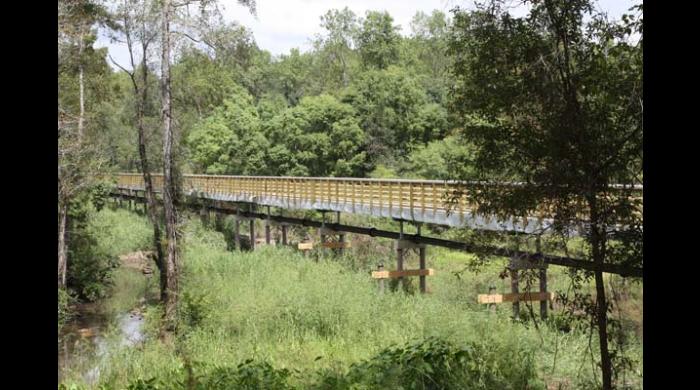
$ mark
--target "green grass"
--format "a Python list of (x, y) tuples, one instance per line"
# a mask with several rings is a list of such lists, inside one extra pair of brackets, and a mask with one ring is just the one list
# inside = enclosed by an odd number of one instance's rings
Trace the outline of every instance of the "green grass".
[[(183, 357), (196, 364), (234, 368), (248, 359), (268, 363), (277, 370), (288, 369), (291, 374), (286, 382), (299, 388), (311, 388), (325, 378), (352, 376), (351, 365), (391, 355), (389, 350), (435, 338), (459, 346), (469, 345), (482, 347), (485, 360), (508, 379), (520, 374), (508, 372), (521, 365), (515, 359), (520, 352), (531, 354), (537, 378), (529, 383), (530, 388), (544, 388), (545, 382), (562, 381), (576, 388), (587, 388), (598, 377), (591, 369), (588, 334), (579, 330), (563, 333), (543, 324), (537, 330), (532, 323), (520, 324), (510, 321), (511, 307), (503, 304), (495, 314), (476, 304), (476, 294), (488, 292), (488, 285), (495, 284), (499, 292), (509, 292), (509, 282), (498, 277), (506, 262), (497, 260), (482, 266), (479, 273), (464, 271), (459, 279), (453, 273), (466, 269), (472, 255), (429, 247), (428, 266), (436, 270), (436, 275), (428, 278), (429, 294), (378, 293), (377, 284), (368, 274), (381, 260), (390, 268), (394, 258), (390, 251), (381, 253), (370, 247), (364, 251), (373, 255), (358, 259), (357, 251), (341, 259), (304, 257), (291, 248), (262, 247), (253, 252), (228, 252), (222, 234), (203, 228), (195, 217), (187, 224), (184, 240), (181, 318), (181, 328), (175, 346), (163, 344), (155, 338), (160, 311), (158, 306), (151, 306), (146, 314), (151, 339), (140, 348), (117, 348), (102, 370), (102, 382), (120, 389), (137, 379), (176, 377), (182, 373)], [(150, 230), (143, 228), (144, 219), (107, 210), (104, 220), (113, 225), (113, 234), (103, 236), (104, 243), (115, 251), (126, 250), (148, 242)], [(552, 267), (549, 274), (550, 290), (565, 289), (568, 284), (564, 269)], [(138, 284), (124, 274), (118, 274), (118, 291), (138, 289)], [(629, 354), (641, 361), (641, 343), (634, 342)], [(409, 255), (407, 268), (417, 268), (417, 255)], [(591, 343), (593, 356), (597, 356), (597, 341), (594, 334)], [(130, 240), (128, 246), (115, 235), (123, 233)], [(134, 296), (117, 299), (127, 303)]]

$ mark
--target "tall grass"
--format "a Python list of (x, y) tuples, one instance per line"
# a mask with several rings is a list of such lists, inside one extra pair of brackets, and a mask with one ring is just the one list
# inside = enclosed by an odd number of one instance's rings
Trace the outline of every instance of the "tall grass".
[[(477, 293), (486, 293), (490, 284), (496, 284), (500, 292), (508, 286), (497, 275), (505, 263), (488, 264), (478, 275), (466, 270), (459, 279), (454, 273), (463, 270), (469, 262), (469, 255), (429, 248), (429, 265), (437, 270), (436, 275), (428, 278), (429, 294), (407, 294), (401, 291), (379, 294), (376, 283), (369, 274), (375, 263), (362, 262), (360, 268), (352, 258), (305, 257), (291, 248), (262, 247), (252, 252), (228, 251), (222, 234), (204, 228), (194, 217), (187, 224), (184, 238), (183, 269), (179, 336), (173, 345), (164, 344), (155, 337), (160, 308), (154, 305), (146, 312), (151, 338), (139, 348), (116, 348), (102, 372), (101, 383), (118, 388), (158, 388), (157, 383), (171, 377), (174, 381), (159, 388), (170, 388), (193, 378), (215, 389), (215, 373), (242, 388), (257, 388), (240, 385), (249, 379), (242, 373), (263, 372), (266, 380), (279, 381), (296, 388), (347, 388), (353, 383), (362, 388), (484, 388), (541, 388), (546, 383), (559, 382), (578, 387), (591, 385), (598, 375), (592, 366), (590, 356), (597, 356), (595, 339), (576, 329), (564, 334), (548, 324), (512, 323), (510, 306), (504, 305), (494, 314), (475, 303)], [(111, 222), (133, 242), (145, 242), (134, 236), (148, 232), (129, 228), (130, 219), (116, 214)], [(447, 387), (429, 386), (433, 370), (449, 380)], [(551, 272), (550, 285), (560, 287), (565, 285), (563, 272)], [(424, 387), (407, 387), (401, 378), (419, 378)], [(106, 245), (115, 245), (119, 250), (133, 248), (111, 239)], [(632, 347), (632, 355), (641, 357), (641, 345)], [(361, 379), (365, 374), (375, 379)]]

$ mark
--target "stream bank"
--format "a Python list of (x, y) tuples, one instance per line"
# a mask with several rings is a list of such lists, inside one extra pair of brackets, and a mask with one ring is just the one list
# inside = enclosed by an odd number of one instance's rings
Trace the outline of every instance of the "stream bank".
[(93, 386), (99, 381), (101, 366), (106, 363), (112, 350), (125, 347), (137, 347), (146, 339), (144, 313), (148, 305), (154, 304), (158, 302), (157, 277), (153, 277), (152, 264), (148, 252), (134, 252), (120, 257), (120, 267), (114, 271), (114, 283), (109, 297), (100, 301), (75, 305), (73, 309), (73, 318), (59, 331), (58, 360), (58, 383), (78, 381)]

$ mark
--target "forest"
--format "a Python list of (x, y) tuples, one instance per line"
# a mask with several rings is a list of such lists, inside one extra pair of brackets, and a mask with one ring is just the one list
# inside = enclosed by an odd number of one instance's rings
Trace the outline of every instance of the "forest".
[[(323, 32), (311, 37), (311, 49), (274, 55), (259, 46), (251, 29), (225, 16), (216, 0), (58, 0), (58, 306), (59, 388), (144, 389), (507, 389), (642, 388), (642, 279), (601, 272), (603, 264), (643, 267), (642, 201), (634, 190), (643, 184), (643, 25), (641, 2), (617, 20), (608, 16), (591, 0), (527, 0), (525, 16), (512, 16), (509, 1), (493, 0), (456, 6), (449, 11), (416, 12), (408, 26), (398, 25), (390, 13), (379, 8), (358, 15), (348, 7), (328, 10), (317, 20)], [(597, 271), (549, 267), (549, 284), (556, 297), (546, 318), (524, 308), (516, 319), (505, 304), (493, 310), (477, 303), (476, 294), (511, 288), (505, 274), (508, 258), (430, 247), (428, 261), (438, 272), (429, 278), (430, 294), (419, 294), (414, 280), (389, 283), (390, 293), (379, 295), (368, 271), (395, 262), (390, 240), (351, 236), (352, 247), (339, 256), (315, 249), (306, 257), (293, 246), (266, 245), (251, 251), (233, 245), (234, 218), (218, 216), (213, 220), (192, 210), (182, 188), (183, 174), (445, 180), (478, 183), (518, 182), (518, 187), (476, 185), (461, 194), (477, 204), (479, 214), (526, 217), (545, 204), (555, 217), (551, 229), (531, 235), (427, 225), (425, 234), (492, 247), (522, 248), (588, 260)], [(117, 173), (140, 173), (145, 184), (143, 210), (111, 196)], [(397, 230), (397, 220), (347, 214), (348, 223)], [(118, 60), (97, 42), (100, 33), (129, 50), (127, 60)], [(138, 318), (138, 341), (124, 343), (124, 325)], [(290, 241), (296, 243), (316, 233), (304, 226), (290, 229)], [(319, 219), (318, 211), (284, 210), (287, 215)], [(583, 235), (571, 237), (569, 226), (584, 223)], [(256, 0), (237, 0), (255, 16)], [(155, 175), (163, 178), (162, 193), (154, 190)], [(417, 264), (417, 253), (405, 261)]]

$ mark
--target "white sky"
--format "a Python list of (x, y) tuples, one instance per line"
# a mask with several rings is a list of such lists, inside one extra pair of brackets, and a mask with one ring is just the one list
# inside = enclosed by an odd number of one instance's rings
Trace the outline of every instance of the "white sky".
[[(410, 35), (410, 20), (419, 10), (428, 14), (436, 9), (448, 14), (451, 9), (458, 5), (464, 8), (473, 8), (473, 0), (257, 0), (257, 18), (251, 15), (247, 9), (239, 5), (233, 0), (222, 0), (220, 3), (227, 21), (235, 20), (252, 30), (254, 38), (260, 48), (270, 51), (273, 55), (286, 54), (293, 48), (299, 48), (302, 52), (311, 49), (310, 41), (316, 34), (324, 32), (320, 25), (320, 16), (330, 9), (341, 9), (347, 6), (359, 17), (363, 17), (367, 10), (386, 10), (394, 19), (394, 24), (400, 25), (402, 35)], [(624, 0), (598, 0), (598, 8), (608, 13), (611, 18), (617, 19), (638, 1)], [(116, 43), (111, 43), (102, 35), (98, 40), (96, 46), (107, 46), (112, 57), (121, 64), (128, 64), (128, 55), (124, 46)], [(517, 7), (510, 12), (519, 16), (525, 13), (524, 7)], [(519, 4), (517, 0), (512, 4)]]

